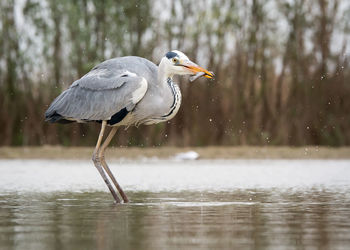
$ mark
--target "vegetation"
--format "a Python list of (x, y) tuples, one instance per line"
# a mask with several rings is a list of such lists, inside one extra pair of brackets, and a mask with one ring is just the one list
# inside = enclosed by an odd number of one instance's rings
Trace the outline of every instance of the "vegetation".
[(141, 1), (131, 0), (60, 0), (5, 0), (0, 2), (0, 106), (0, 145), (35, 145), (52, 144), (75, 145), (94, 145), (98, 131), (98, 124), (51, 125), (44, 122), (44, 112), (53, 99), (76, 79), (88, 72), (94, 65), (108, 58), (127, 55), (138, 55), (156, 62), (169, 50), (178, 49), (184, 52), (192, 59), (216, 73), (216, 81), (199, 80), (192, 84), (186, 79), (178, 79), (184, 96), (182, 106), (176, 117), (168, 123), (129, 129), (120, 133), (115, 141), (123, 145), (165, 145), (188, 146), (217, 145), (303, 145), (307, 144), (341, 146), (350, 144), (350, 69), (349, 64), (350, 4), (343, 0), (296, 0), (292, 1), (266, 0), (237, 1), (233, 0), (199, 1), (184, 0), (174, 1), (148, 0)]

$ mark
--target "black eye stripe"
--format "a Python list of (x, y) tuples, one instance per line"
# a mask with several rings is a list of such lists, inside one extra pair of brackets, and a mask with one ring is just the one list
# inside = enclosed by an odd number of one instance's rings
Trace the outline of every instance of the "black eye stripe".
[(170, 51), (171, 52), (167, 52), (165, 56), (169, 59), (173, 58), (177, 56), (178, 56), (178, 54), (174, 52)]

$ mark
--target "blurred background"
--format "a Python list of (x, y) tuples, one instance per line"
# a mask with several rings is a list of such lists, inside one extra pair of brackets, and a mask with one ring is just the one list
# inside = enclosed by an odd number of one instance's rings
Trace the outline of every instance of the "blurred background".
[(158, 64), (162, 56), (169, 50), (178, 49), (187, 54), (192, 60), (214, 72), (217, 78), (213, 81), (202, 79), (190, 84), (187, 78), (177, 78), (183, 94), (182, 106), (176, 117), (168, 123), (129, 129), (118, 134), (114, 144), (129, 146), (157, 146), (161, 145), (182, 146), (226, 145), (322, 145), (341, 146), (350, 144), (350, 2), (346, 0), (252, 0), (248, 1), (220, 0), (193, 1), (187, 0), (172, 1), (154, 0), (74, 0), (0, 0), (0, 145), (85, 145), (94, 146), (99, 129), (98, 123), (61, 125), (44, 123), (44, 113), (48, 106), (59, 93), (101, 61), (114, 57), (129, 55), (142, 56)]

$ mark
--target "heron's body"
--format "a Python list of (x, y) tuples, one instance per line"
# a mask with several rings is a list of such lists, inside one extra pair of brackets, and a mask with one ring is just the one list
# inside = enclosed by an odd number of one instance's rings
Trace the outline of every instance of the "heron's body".
[[(93, 157), (94, 163), (112, 194), (116, 202), (121, 202), (105, 173), (109, 176), (125, 202), (129, 201), (104, 160), (104, 152), (117, 130), (117, 127), (144, 124), (148, 125), (166, 121), (172, 119), (178, 111), (181, 103), (181, 93), (179, 87), (172, 80), (173, 75), (177, 74), (184, 75), (202, 72), (205, 77), (212, 78), (213, 74), (209, 72), (190, 61), (186, 55), (179, 51), (172, 51), (167, 53), (158, 66), (146, 59), (133, 56), (115, 58), (102, 62), (81, 78), (77, 80), (66, 90), (55, 99), (46, 112), (45, 116), (47, 121), (63, 123), (96, 121), (103, 123)], [(111, 132), (102, 144), (103, 135), (107, 125), (112, 126)]]
[(128, 125), (151, 124), (169, 120), (175, 116), (181, 104), (181, 93), (179, 88), (170, 77), (158, 75), (158, 66), (146, 59), (138, 57), (129, 56), (118, 58), (110, 59), (96, 66), (88, 73), (80, 79), (76, 81), (65, 91), (55, 99), (46, 113), (46, 118), (51, 121), (56, 122), (65, 122), (74, 121), (81, 122), (106, 120), (108, 125), (115, 126)]

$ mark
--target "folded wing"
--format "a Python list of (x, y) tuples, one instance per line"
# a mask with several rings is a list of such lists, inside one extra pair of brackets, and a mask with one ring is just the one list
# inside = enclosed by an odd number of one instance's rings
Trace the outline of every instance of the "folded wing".
[(88, 121), (111, 120), (112, 117), (121, 119), (134, 108), (137, 103), (143, 98), (147, 90), (148, 84), (145, 78), (134, 73), (123, 69), (113, 70), (102, 65), (96, 67), (80, 79), (76, 81), (66, 90), (59, 95), (53, 102), (45, 113), (46, 121), (59, 122), (80, 121), (78, 122)]

